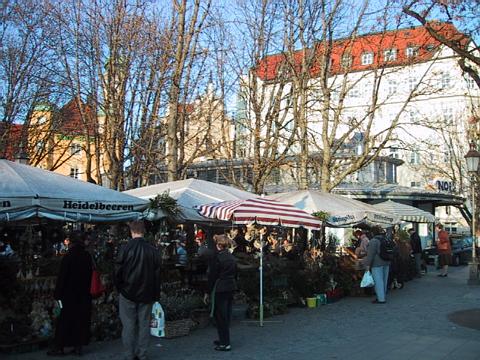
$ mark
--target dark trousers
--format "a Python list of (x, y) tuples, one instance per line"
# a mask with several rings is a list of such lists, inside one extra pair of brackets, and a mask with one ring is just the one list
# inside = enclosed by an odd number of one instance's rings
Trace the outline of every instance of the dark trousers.
[(215, 312), (214, 312), (219, 339), (220, 345), (230, 345), (230, 330), (229, 332), (232, 310), (233, 296), (233, 292), (221, 292), (219, 293), (215, 293)]

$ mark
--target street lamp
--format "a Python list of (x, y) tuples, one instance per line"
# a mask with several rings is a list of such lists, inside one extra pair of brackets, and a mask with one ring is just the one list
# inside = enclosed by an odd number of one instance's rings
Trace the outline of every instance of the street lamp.
[(480, 284), (479, 274), (478, 267), (478, 263), (476, 255), (476, 247), (477, 243), (476, 236), (476, 216), (475, 193), (475, 187), (476, 177), (478, 173), (478, 169), (480, 160), (480, 152), (476, 150), (476, 146), (475, 142), (471, 141), (470, 144), (470, 148), (466, 155), (464, 156), (467, 164), (467, 170), (471, 177), (471, 196), (472, 218), (471, 222), (472, 236), (472, 260), (469, 264), (470, 270), (469, 275), (468, 284)]

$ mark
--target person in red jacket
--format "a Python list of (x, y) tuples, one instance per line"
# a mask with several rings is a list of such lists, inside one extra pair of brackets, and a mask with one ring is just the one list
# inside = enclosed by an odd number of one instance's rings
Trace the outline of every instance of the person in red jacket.
[(451, 261), (452, 253), (450, 241), (448, 232), (444, 230), (442, 224), (436, 224), (437, 236), (437, 240), (436, 242), (438, 251), (439, 259), (439, 263), (441, 267), (441, 273), (437, 276), (442, 277), (448, 277), (448, 266)]

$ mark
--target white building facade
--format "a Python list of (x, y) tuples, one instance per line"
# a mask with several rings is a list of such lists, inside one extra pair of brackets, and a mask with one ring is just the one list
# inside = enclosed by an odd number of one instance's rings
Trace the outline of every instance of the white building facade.
[[(468, 150), (468, 132), (470, 119), (479, 117), (480, 92), (473, 80), (463, 72), (458, 64), (458, 58), (450, 49), (440, 45), (421, 26), (379, 34), (368, 34), (349, 40), (342, 39), (332, 45), (327, 90), (322, 85), (322, 77), (316, 75), (313, 62), (308, 89), (308, 107), (304, 108), (308, 124), (309, 138), (309, 152), (322, 152), (321, 134), (325, 131), (325, 118), (331, 128), (335, 127), (330, 134), (341, 141), (351, 140), (360, 133), (384, 146), (381, 155), (403, 160), (404, 164), (396, 169), (395, 178), (399, 185), (461, 194), (469, 186), (461, 176), (465, 173), (463, 156)], [(245, 157), (252, 157), (252, 129), (258, 126), (258, 114), (253, 109), (261, 107), (261, 119), (269, 120), (261, 124), (260, 133), (268, 134), (274, 117), (274, 125), (283, 129), (285, 139), (296, 127), (292, 83), (279, 77), (282, 54), (268, 57), (251, 74), (255, 81), (257, 99), (252, 99), (252, 78), (243, 80), (243, 104), (237, 134)], [(461, 215), (453, 209), (438, 209), (436, 216), (458, 228)], [(296, 142), (288, 148), (290, 153), (295, 154), (301, 150)], [(445, 24), (447, 31), (458, 36), (458, 31), (450, 24)], [(279, 112), (273, 111), (280, 100)], [(350, 176), (346, 181), (355, 181), (355, 176)], [(327, 117), (325, 103), (329, 97)], [(263, 101), (258, 102), (259, 93)]]

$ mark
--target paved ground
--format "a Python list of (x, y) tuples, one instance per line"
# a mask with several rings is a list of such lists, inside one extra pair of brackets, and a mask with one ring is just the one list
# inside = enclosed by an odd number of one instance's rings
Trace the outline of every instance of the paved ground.
[[(426, 276), (406, 283), (404, 289), (390, 292), (387, 297), (388, 304), (371, 305), (370, 298), (345, 298), (338, 302), (314, 309), (294, 308), (288, 314), (275, 317), (262, 328), (251, 323), (235, 322), (232, 328), (232, 352), (220, 353), (213, 350), (212, 340), (216, 338), (216, 330), (211, 327), (193, 332), (190, 336), (176, 339), (151, 339), (150, 359), (193, 359), (197, 360), (210, 359), (276, 359), (280, 360), (325, 359), (371, 360), (382, 359), (394, 360), (416, 359), (427, 360), (456, 359), (461, 360), (480, 359), (480, 330), (460, 326), (450, 321), (448, 315), (457, 311), (480, 308), (480, 286), (467, 286), (468, 267), (452, 268), (448, 278), (438, 278), (432, 268)], [(123, 359), (122, 347), (119, 341), (91, 344), (83, 358), (92, 360)], [(5, 360), (41, 360), (49, 358), (43, 352), (5, 356)]]

